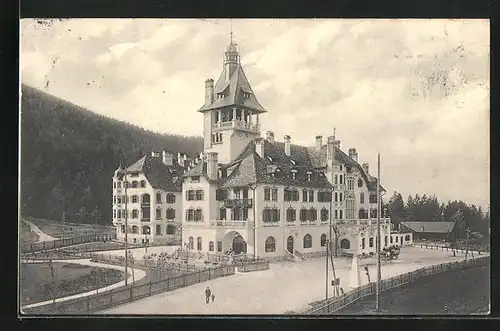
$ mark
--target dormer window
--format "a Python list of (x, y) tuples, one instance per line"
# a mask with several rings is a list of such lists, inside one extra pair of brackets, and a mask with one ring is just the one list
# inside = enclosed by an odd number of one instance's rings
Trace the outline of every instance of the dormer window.
[(192, 176), (191, 178), (191, 182), (196, 183), (198, 183), (200, 180), (200, 176)]
[(297, 170), (293, 170), (291, 171), (292, 177), (292, 179), (295, 180), (296, 178)]
[(306, 174), (307, 181), (310, 182), (312, 177), (312, 172), (310, 171), (309, 170)]
[(250, 93), (244, 92), (243, 95), (244, 99), (246, 99), (250, 98)]

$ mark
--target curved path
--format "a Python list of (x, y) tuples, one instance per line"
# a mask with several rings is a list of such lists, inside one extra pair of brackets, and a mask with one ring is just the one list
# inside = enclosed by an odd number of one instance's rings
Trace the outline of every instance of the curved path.
[[(125, 279), (119, 282), (99, 289), (77, 294), (70, 296), (55, 299), (55, 302), (61, 302), (78, 298), (86, 297), (97, 293), (106, 291), (114, 289), (125, 285)], [(106, 268), (114, 269), (118, 270), (125, 271), (123, 266), (119, 266), (100, 263), (92, 262), (88, 259), (84, 259), (80, 260), (53, 260), (53, 262), (69, 263), (76, 264)], [(133, 269), (135, 281), (138, 281), (146, 276), (146, 272), (140, 269)], [(20, 308), (29, 308), (41, 306), (46, 305), (53, 303), (53, 300), (46, 300), (48, 301), (39, 302), (28, 305), (23, 306)], [(42, 263), (47, 261), (35, 260), (24, 260), (20, 263)], [(127, 282), (132, 283), (132, 276), (130, 275)], [(130, 269), (129, 275), (131, 271)]]
[(43, 233), (40, 228), (32, 222), (24, 220), (25, 223), (29, 225), (30, 229), (37, 234), (39, 238), (38, 241), (39, 242), (53, 241), (59, 239)]

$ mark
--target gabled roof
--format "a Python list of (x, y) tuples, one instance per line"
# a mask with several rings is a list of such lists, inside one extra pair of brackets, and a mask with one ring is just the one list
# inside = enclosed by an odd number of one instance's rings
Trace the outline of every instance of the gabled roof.
[(428, 221), (408, 221), (406, 222), (401, 222), (400, 224), (414, 232), (421, 233), (442, 233), (446, 234), (452, 231), (455, 224), (455, 222)]
[[(336, 148), (335, 156), (335, 160), (342, 162), (346, 165), (357, 169), (363, 177), (368, 184), (369, 191), (375, 191), (377, 188), (377, 178), (370, 175), (366, 173), (361, 165), (350, 157), (340, 149)], [(318, 168), (325, 168), (327, 165), (327, 145), (322, 145), (318, 151), (315, 147), (307, 147), (307, 151), (309, 155), (313, 167)], [(385, 191), (382, 185), (380, 185), (380, 190)]]
[(146, 155), (125, 169), (130, 173), (143, 173), (151, 185), (155, 189), (160, 189), (172, 192), (178, 192), (182, 190), (182, 176), (184, 169), (177, 162), (174, 157), (172, 166), (168, 166), (163, 163), (160, 157), (154, 157), (150, 155)]
[[(229, 89), (224, 98), (215, 98), (211, 105), (204, 105), (198, 110), (202, 112), (227, 106), (231, 106), (235, 105), (248, 108), (260, 112), (265, 112), (265, 110), (256, 97), (240, 64), (233, 64), (236, 67), (229, 80), (226, 80), (226, 70), (229, 70), (229, 66), (224, 66), (222, 71), (214, 87), (214, 93), (221, 93), (227, 89)], [(244, 98), (242, 91), (250, 94), (249, 98)]]

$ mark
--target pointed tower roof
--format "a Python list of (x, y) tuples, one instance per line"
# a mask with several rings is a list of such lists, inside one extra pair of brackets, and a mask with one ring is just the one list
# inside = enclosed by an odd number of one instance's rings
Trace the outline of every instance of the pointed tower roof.
[(246, 76), (240, 63), (240, 59), (236, 43), (232, 40), (231, 36), (231, 40), (226, 50), (225, 55), (224, 67), (214, 87), (214, 94), (224, 93), (224, 97), (221, 98), (215, 97), (210, 105), (203, 105), (199, 110), (201, 113), (209, 110), (216, 109), (228, 106), (238, 106), (252, 110), (255, 112), (260, 113), (266, 112), (264, 108), (257, 99)]

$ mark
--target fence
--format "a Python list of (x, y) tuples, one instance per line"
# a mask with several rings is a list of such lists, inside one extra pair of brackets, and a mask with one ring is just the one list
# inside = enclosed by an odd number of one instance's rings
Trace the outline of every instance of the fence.
[(24, 243), (20, 245), (21, 253), (28, 253), (47, 250), (60, 248), (62, 247), (80, 244), (99, 241), (116, 239), (116, 234), (89, 234), (70, 238), (62, 239), (58, 239), (51, 241), (31, 243)]
[[(436, 244), (432, 245), (420, 243), (415, 243), (411, 246), (416, 247), (423, 248), (432, 250), (453, 251), (464, 254), (467, 250), (464, 248), (459, 248)], [(486, 251), (482, 250), (477, 250), (477, 247), (469, 247), (468, 253), (472, 255), (472, 256), (475, 254), (480, 255)]]
[(83, 315), (88, 314), (140, 299), (166, 291), (170, 291), (209, 280), (235, 274), (235, 266), (227, 266), (218, 268), (211, 268), (173, 277), (169, 277), (163, 280), (139, 285), (133, 285), (108, 291), (78, 299), (65, 301), (27, 309), (23, 309), (24, 314), (46, 315), (61, 314)]
[[(381, 291), (392, 289), (415, 281), (422, 277), (436, 274), (450, 270), (453, 270), (478, 265), (482, 265), (489, 261), (489, 257), (482, 257), (480, 258), (452, 262), (426, 267), (407, 273), (386, 279), (381, 281)], [(329, 314), (339, 310), (361, 298), (370, 295), (375, 294), (376, 290), (376, 283), (372, 281), (372, 283), (359, 287), (340, 296), (321, 303), (315, 306), (302, 311), (301, 314), (308, 315), (320, 315)]]
[(254, 260), (250, 260), (238, 262), (235, 263), (235, 266), (237, 266), (238, 271), (243, 272), (250, 272), (255, 271), (268, 270), (269, 268), (269, 260), (265, 259), (258, 259)]

